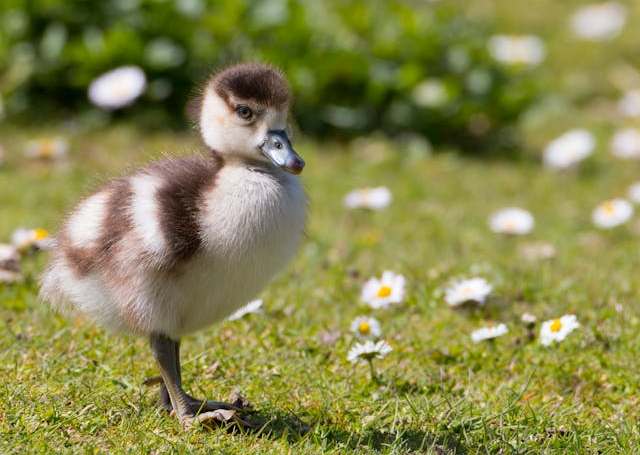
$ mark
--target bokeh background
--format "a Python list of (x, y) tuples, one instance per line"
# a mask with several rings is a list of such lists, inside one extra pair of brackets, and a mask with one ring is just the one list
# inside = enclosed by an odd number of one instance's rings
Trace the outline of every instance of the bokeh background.
[[(603, 37), (579, 37), (568, 13), (585, 2), (570, 1), (560, 4), (539, 0), (528, 9), (520, 2), (494, 1), (325, 1), (293, 1), (119, 0), (99, 2), (51, 0), (5, 0), (0, 7), (0, 92), (3, 117), (29, 122), (68, 119), (93, 127), (125, 118), (141, 126), (156, 128), (185, 127), (184, 108), (194, 89), (215, 67), (251, 58), (271, 62), (284, 69), (296, 94), (295, 116), (303, 133), (317, 137), (352, 138), (378, 131), (395, 138), (416, 133), (435, 145), (453, 146), (472, 153), (522, 150), (521, 127), (558, 129), (557, 120), (588, 111), (604, 111), (613, 100), (638, 82), (634, 68), (638, 31), (629, 25), (637, 7), (632, 1), (625, 9), (618, 29), (608, 33), (605, 24)], [(87, 98), (88, 85), (102, 73), (122, 65), (136, 65), (144, 71), (148, 85), (143, 95), (128, 109), (108, 115), (92, 107)], [(524, 42), (495, 42), (497, 36), (520, 35), (530, 39)], [(605, 9), (594, 13), (602, 23), (610, 20)], [(604, 26), (586, 23), (585, 28)]]
[[(142, 452), (303, 453), (636, 453), (640, 445), (637, 360), (640, 299), (637, 205), (640, 201), (640, 3), (634, 0), (442, 0), (438, 1), (326, 0), (1, 0), (0, 9), (0, 453), (92, 451), (98, 453)], [(156, 389), (141, 384), (156, 373), (145, 340), (110, 334), (82, 319), (60, 317), (37, 300), (38, 277), (46, 263), (48, 244), (68, 209), (102, 183), (165, 154), (188, 154), (203, 147), (185, 112), (200, 83), (220, 66), (246, 60), (267, 61), (284, 69), (294, 92), (295, 145), (308, 163), (301, 177), (311, 200), (307, 236), (293, 264), (261, 295), (263, 306), (184, 340), (184, 376), (194, 395), (222, 398), (239, 388), (254, 404), (265, 425), (260, 435), (227, 434), (224, 430), (184, 433), (174, 419), (156, 409)], [(348, 361), (349, 351), (361, 341), (351, 323), (359, 316), (375, 317), (392, 351), (375, 363), (376, 380), (365, 365)], [(386, 309), (372, 307), (360, 294), (366, 282), (388, 269), (402, 276), (403, 298)], [(549, 347), (542, 343), (543, 321), (555, 321), (574, 314), (580, 326)], [(456, 306), (450, 290), (468, 278), (484, 279), (482, 300)], [(507, 331), (475, 343), (472, 332), (503, 323)]]

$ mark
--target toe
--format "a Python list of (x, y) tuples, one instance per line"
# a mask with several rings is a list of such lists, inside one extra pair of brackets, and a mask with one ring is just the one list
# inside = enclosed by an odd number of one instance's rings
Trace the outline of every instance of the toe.
[(202, 403), (202, 411), (206, 412), (222, 410), (227, 411), (240, 411), (240, 408), (229, 403), (217, 401), (207, 400)]
[(180, 420), (184, 429), (189, 429), (196, 425), (202, 425), (210, 428), (229, 423), (240, 423), (243, 421), (236, 416), (236, 411), (230, 410), (219, 409), (214, 411), (203, 412), (194, 416), (183, 416)]

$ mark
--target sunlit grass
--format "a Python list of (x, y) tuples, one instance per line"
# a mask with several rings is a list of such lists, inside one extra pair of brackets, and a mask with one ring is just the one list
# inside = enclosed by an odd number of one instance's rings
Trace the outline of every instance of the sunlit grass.
[[(237, 388), (253, 402), (265, 427), (259, 434), (227, 434), (224, 430), (183, 432), (175, 420), (156, 407), (156, 389), (141, 385), (144, 379), (157, 373), (145, 340), (108, 334), (83, 320), (64, 320), (36, 301), (36, 278), (44, 263), (44, 254), (24, 261), (28, 279), (22, 286), (0, 286), (0, 452), (83, 450), (109, 451), (226, 451), (230, 453), (313, 453), (437, 451), (482, 452), (542, 450), (631, 452), (640, 442), (635, 422), (638, 418), (636, 361), (640, 289), (636, 277), (640, 259), (636, 253), (638, 226), (635, 221), (613, 232), (597, 232), (590, 222), (591, 209), (603, 199), (622, 194), (636, 177), (635, 169), (599, 153), (582, 171), (563, 175), (541, 172), (539, 162), (482, 162), (445, 153), (423, 158), (408, 157), (389, 143), (347, 154), (339, 145), (304, 143), (299, 148), (309, 164), (302, 176), (312, 204), (307, 237), (293, 265), (264, 292), (265, 314), (221, 324), (184, 340), (184, 381), (193, 394), (224, 399)], [(70, 162), (53, 166), (30, 162), (21, 157), (23, 142), (38, 132), (7, 130), (3, 137), (8, 150), (8, 164), (0, 172), (0, 238), (6, 240), (16, 226), (42, 226), (54, 231), (65, 210), (100, 181), (164, 152), (187, 152), (197, 144), (187, 137), (164, 134), (144, 135), (123, 127), (100, 133), (71, 135)], [(374, 314), (394, 352), (376, 363), (379, 384), (371, 381), (367, 365), (351, 365), (345, 358), (354, 336), (348, 331), (353, 317), (362, 314)], [(407, 276), (407, 303), (384, 310), (372, 310), (358, 302), (363, 282), (389, 268)], [(547, 348), (529, 341), (519, 316), (526, 311), (543, 320), (574, 312), (582, 325), (561, 344)], [(454, 277), (482, 276), (496, 288), (484, 308), (454, 310), (443, 301), (442, 290)], [(489, 230), (486, 219), (494, 210), (511, 204), (528, 209), (537, 219), (533, 234), (519, 238), (500, 237)], [(389, 186), (395, 201), (380, 212), (347, 211), (342, 205), (343, 194), (359, 186)], [(533, 262), (522, 259), (519, 248), (535, 239), (553, 242), (558, 252), (554, 260)], [(505, 322), (511, 331), (491, 343), (472, 344), (470, 332), (491, 322)], [(335, 344), (323, 344), (321, 335), (328, 330), (341, 332)]]

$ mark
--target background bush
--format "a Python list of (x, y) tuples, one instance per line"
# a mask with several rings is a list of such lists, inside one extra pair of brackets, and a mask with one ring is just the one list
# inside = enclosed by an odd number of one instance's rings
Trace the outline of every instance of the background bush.
[(435, 2), (345, 0), (229, 0), (219, 1), (207, 0), (3, 0), (0, 5), (0, 90), (7, 114), (33, 120), (54, 110), (61, 115), (90, 111), (85, 92), (92, 79), (105, 71), (124, 64), (136, 64), (144, 69), (150, 82), (149, 90), (136, 106), (117, 115), (132, 115), (137, 120), (163, 127), (168, 123), (184, 125), (184, 106), (193, 89), (194, 82), (202, 80), (210, 70), (222, 64), (248, 59), (269, 61), (285, 69), (294, 88), (296, 118), (303, 132), (319, 136), (350, 137), (377, 130), (393, 135), (412, 132), (424, 135), (434, 144), (451, 144), (475, 151), (491, 146), (503, 149), (511, 144), (511, 131), (519, 115), (533, 102), (539, 90), (529, 70), (505, 70), (488, 56), (486, 45), (492, 27), (464, 19), (464, 9)]

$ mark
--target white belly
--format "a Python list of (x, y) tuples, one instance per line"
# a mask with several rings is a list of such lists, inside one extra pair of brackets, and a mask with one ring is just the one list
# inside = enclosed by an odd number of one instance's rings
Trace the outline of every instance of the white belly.
[(168, 303), (177, 313), (174, 320), (176, 324), (169, 333), (177, 336), (203, 328), (223, 318), (256, 296), (273, 277), (282, 269), (295, 253), (304, 230), (306, 201), (304, 193), (296, 177), (283, 174), (275, 176), (250, 170), (241, 166), (224, 167), (218, 176), (215, 187), (206, 195), (200, 221), (204, 241), (202, 252), (182, 267), (179, 274), (167, 288)]

